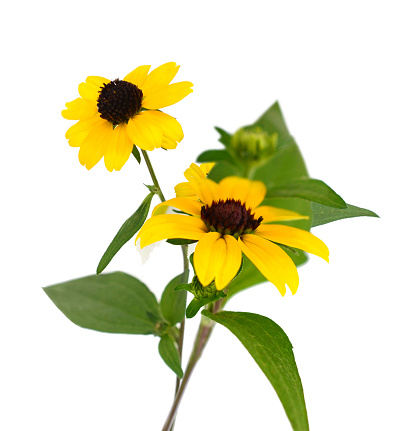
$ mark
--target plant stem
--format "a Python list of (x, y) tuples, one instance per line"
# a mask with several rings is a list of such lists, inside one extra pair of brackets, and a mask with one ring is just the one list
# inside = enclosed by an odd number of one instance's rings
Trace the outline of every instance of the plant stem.
[[(148, 155), (147, 151), (141, 150), (144, 159), (153, 182), (153, 184), (157, 190), (157, 194), (162, 202), (165, 202), (165, 198)], [(183, 255), (184, 273), (184, 279), (182, 280), (183, 284), (188, 282), (189, 270), (188, 249), (188, 245), (182, 245), (181, 247)], [(184, 337), (185, 323), (185, 319), (184, 317), (180, 324), (179, 332), (178, 345), (178, 350), (180, 361), (182, 360), (182, 356)], [(177, 394), (180, 386), (180, 380), (177, 376), (176, 380), (175, 395)]]
[(159, 184), (153, 168), (146, 150), (141, 150), (148, 169), (154, 184), (154, 185), (157, 189), (157, 193), (161, 201), (164, 202), (166, 200), (163, 194)]
[[(172, 429), (179, 406), (192, 373), (196, 365), (200, 359), (203, 351), (212, 333), (215, 324), (216, 323), (202, 316), (188, 364), (186, 369), (184, 375), (168, 416), (162, 429), (162, 431), (169, 431)], [(214, 303), (211, 311), (215, 313), (220, 310), (221, 304), (220, 300)]]

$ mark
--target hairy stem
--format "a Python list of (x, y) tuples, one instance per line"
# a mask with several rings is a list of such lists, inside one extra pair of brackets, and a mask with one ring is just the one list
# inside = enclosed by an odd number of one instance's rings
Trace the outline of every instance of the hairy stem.
[[(212, 333), (215, 324), (216, 323), (202, 316), (200, 325), (198, 329), (196, 337), (190, 357), (186, 370), (168, 416), (162, 429), (162, 431), (169, 431), (172, 429), (177, 412), (181, 401), (190, 378), (196, 365), (200, 359), (203, 351)], [(215, 313), (220, 310), (221, 304), (220, 300), (211, 305), (211, 311)]]
[[(141, 150), (149, 172), (152, 179), (153, 183), (157, 190), (157, 194), (162, 202), (165, 202), (165, 198), (159, 183), (152, 165), (148, 155), (147, 151)], [(188, 283), (189, 270), (188, 249), (188, 245), (182, 245), (181, 247), (183, 255), (184, 275), (183, 283)], [(182, 360), (182, 355), (184, 338), (185, 322), (185, 317), (180, 324), (178, 342), (178, 350), (180, 361)], [(177, 394), (180, 386), (180, 380), (177, 376), (176, 380), (175, 395)]]

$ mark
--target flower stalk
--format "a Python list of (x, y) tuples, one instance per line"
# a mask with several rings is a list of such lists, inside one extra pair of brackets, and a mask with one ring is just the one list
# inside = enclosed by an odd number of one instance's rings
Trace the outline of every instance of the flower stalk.
[[(165, 202), (165, 198), (148, 155), (147, 151), (141, 150), (142, 154), (156, 190), (156, 193), (161, 201), (161, 202)], [(189, 270), (188, 247), (186, 244), (181, 246), (183, 257), (183, 278), (182, 283), (188, 283)], [(179, 358), (181, 363), (182, 357), (183, 345), (184, 341), (185, 323), (185, 317), (180, 323), (179, 332), (177, 343)], [(178, 377), (176, 377), (175, 396), (178, 393), (180, 385), (181, 379)]]
[(155, 187), (157, 191), (156, 192), (162, 202), (165, 202), (165, 198), (162, 191), (153, 168), (151, 162), (147, 153), (147, 151), (143, 150), (141, 150), (142, 154), (147, 166), (149, 172)]
[[(174, 423), (178, 410), (181, 401), (190, 378), (194, 370), (196, 365), (200, 359), (214, 328), (215, 322), (211, 321), (207, 317), (202, 316), (201, 320), (191, 354), (182, 380), (167, 418), (161, 431), (170, 431)], [(220, 300), (210, 305), (210, 312), (215, 313), (221, 309), (222, 304), (222, 300)]]

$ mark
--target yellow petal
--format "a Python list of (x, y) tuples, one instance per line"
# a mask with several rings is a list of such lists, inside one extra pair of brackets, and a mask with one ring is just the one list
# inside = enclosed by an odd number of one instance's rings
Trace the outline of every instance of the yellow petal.
[(127, 124), (120, 124), (113, 130), (110, 141), (106, 143), (104, 157), (104, 162), (107, 170), (111, 172), (115, 170), (119, 171), (123, 166), (129, 158), (133, 148), (133, 143), (127, 135), (127, 130), (126, 132)]
[(188, 214), (196, 216), (201, 216), (201, 209), (203, 205), (198, 201), (192, 199), (184, 198), (174, 198), (169, 200), (168, 200), (159, 204), (155, 207), (153, 211), (152, 216), (159, 214), (159, 209), (163, 206), (170, 206), (178, 209)]
[(184, 182), (177, 184), (174, 188), (176, 196), (177, 197), (188, 197), (197, 199), (197, 197), (192, 187), (189, 182)]
[(99, 125), (105, 121), (104, 119), (100, 118), (99, 114), (87, 119), (79, 121), (68, 129), (65, 136), (69, 141), (69, 145), (73, 147), (80, 147), (91, 129)]
[(73, 120), (83, 120), (89, 118), (98, 113), (97, 106), (96, 102), (86, 99), (78, 98), (74, 100), (65, 104), (67, 108), (61, 112), (62, 116), (66, 119)]
[(263, 200), (266, 194), (266, 187), (262, 181), (253, 181), (243, 178), (231, 176), (233, 177), (227, 177), (222, 179), (219, 184), (220, 192), (224, 199), (232, 199), (239, 200), (249, 208), (256, 208)]
[(111, 81), (103, 77), (95, 76), (90, 76), (86, 78), (86, 82), (80, 84), (78, 88), (80, 96), (83, 98), (93, 101), (97, 103), (97, 100), (102, 87)]
[(215, 280), (215, 285), (218, 290), (223, 290), (231, 281), (235, 277), (237, 273), (240, 268), (242, 260), (242, 252), (239, 246), (237, 241), (232, 235), (226, 235), (221, 238), (225, 241), (226, 245), (226, 252), (225, 259), (222, 265), (216, 273)]
[(149, 65), (144, 65), (138, 67), (131, 72), (127, 75), (125, 76), (124, 81), (126, 81), (130, 82), (134, 84), (141, 89), (141, 88), (145, 81), (147, 77), (148, 72), (151, 66)]
[(194, 178), (195, 179), (205, 179), (206, 177), (205, 172), (197, 164), (193, 163), (190, 166), (184, 173), (185, 178), (189, 181)]
[(141, 229), (136, 239), (140, 238), (140, 246), (141, 248), (158, 241), (165, 239), (174, 239), (178, 238), (194, 240), (198, 240), (208, 231), (204, 223), (199, 218), (190, 216), (166, 214), (164, 215), (159, 215), (148, 219)]
[(129, 121), (127, 125), (127, 132), (129, 136), (133, 143), (143, 150), (147, 150), (151, 151), (155, 148), (160, 148), (162, 145), (162, 132), (160, 128), (152, 123), (145, 114), (149, 111), (146, 111), (136, 115), (131, 119)]
[(87, 136), (83, 142), (79, 152), (79, 162), (89, 170), (99, 162), (104, 155), (105, 151), (106, 145), (112, 138), (113, 129), (111, 124), (107, 121), (103, 121), (102, 123), (91, 129)]
[(168, 139), (173, 140), (179, 142), (183, 139), (184, 136), (182, 128), (179, 122), (174, 118), (169, 115), (164, 113), (160, 111), (146, 111), (145, 114), (146, 118), (162, 130), (163, 135)]
[(190, 82), (180, 82), (178, 83), (172, 84), (161, 88), (158, 90), (146, 96), (143, 100), (143, 107), (147, 109), (159, 109), (175, 104), (181, 100), (193, 91), (191, 87), (194, 85)]
[(173, 141), (164, 137), (163, 136), (162, 143), (161, 147), (166, 150), (175, 149), (177, 146), (177, 142), (175, 141)]
[(210, 206), (213, 202), (217, 202), (220, 198), (218, 190), (218, 184), (212, 180), (208, 179), (199, 180), (195, 178), (191, 178), (189, 182), (194, 192), (203, 203)]
[(256, 235), (251, 234), (243, 235), (238, 241), (240, 247), (243, 252), (269, 281), (277, 287), (283, 297), (286, 291), (285, 285), (288, 285), (294, 295), (297, 291), (299, 283), (299, 279), (296, 266), (286, 253), (278, 246), (267, 240)]
[(304, 230), (288, 226), (278, 225), (260, 225), (256, 231), (257, 234), (271, 241), (275, 242), (299, 249), (316, 255), (322, 258), (328, 262), (329, 258), (329, 251), (325, 243), (309, 232)]
[(226, 243), (218, 232), (210, 232), (202, 236), (197, 245), (194, 254), (194, 267), (198, 278), (202, 285), (205, 286), (209, 285), (220, 271), (226, 258)]
[(155, 90), (168, 85), (176, 75), (178, 71), (180, 66), (177, 66), (175, 62), (170, 62), (162, 65), (150, 72), (141, 88), (144, 94), (144, 96), (149, 95)]
[(277, 221), (289, 221), (296, 220), (306, 219), (310, 218), (293, 211), (279, 208), (271, 206), (260, 206), (253, 210), (255, 218), (263, 217), (262, 223), (265, 223)]

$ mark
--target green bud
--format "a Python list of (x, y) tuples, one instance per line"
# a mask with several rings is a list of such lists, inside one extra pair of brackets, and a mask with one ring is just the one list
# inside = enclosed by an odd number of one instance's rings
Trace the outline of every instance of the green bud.
[(259, 126), (247, 126), (242, 128), (241, 128), (232, 136), (231, 147), (237, 157), (243, 164), (251, 166), (262, 164), (268, 161), (273, 154), (276, 147), (278, 138), (276, 133), (270, 135)]

